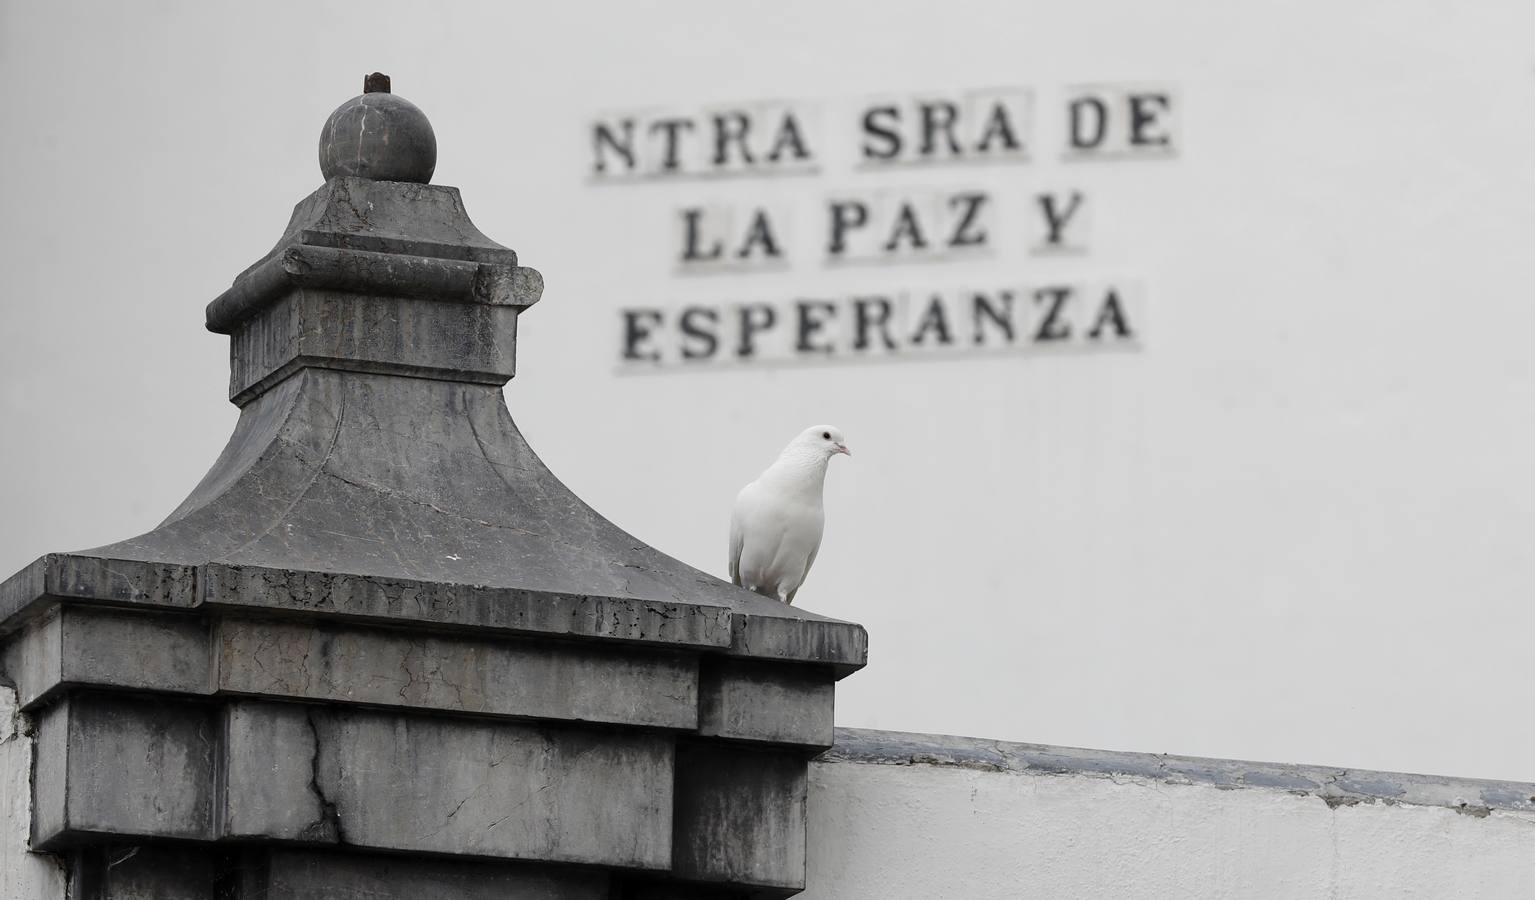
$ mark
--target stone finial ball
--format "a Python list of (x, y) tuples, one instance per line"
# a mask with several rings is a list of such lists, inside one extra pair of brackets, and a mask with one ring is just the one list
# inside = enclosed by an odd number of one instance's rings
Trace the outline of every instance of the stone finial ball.
[(370, 92), (357, 96), (338, 107), (326, 121), (319, 140), (319, 162), (325, 180), (338, 176), (355, 176), (374, 180), (428, 183), (435, 169), (436, 145), (434, 132), (424, 112), (408, 101), (384, 90), (373, 90), (370, 83)]

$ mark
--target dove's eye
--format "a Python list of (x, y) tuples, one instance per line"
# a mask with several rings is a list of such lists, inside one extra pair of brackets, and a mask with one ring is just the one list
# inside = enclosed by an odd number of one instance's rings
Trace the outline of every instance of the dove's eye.
[(827, 432), (823, 432), (822, 437), (826, 440), (831, 440), (831, 435)]

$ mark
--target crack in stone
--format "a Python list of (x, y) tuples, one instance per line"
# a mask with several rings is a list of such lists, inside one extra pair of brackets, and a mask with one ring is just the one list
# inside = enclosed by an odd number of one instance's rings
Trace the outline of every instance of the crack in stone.
[(399, 667), (406, 680), (399, 688), (398, 695), (402, 701), (409, 702), (411, 688), (416, 684), (416, 675), (410, 666), (411, 655), (420, 655), (420, 645), (415, 641), (409, 641), (405, 651), (400, 658)]
[(314, 748), (311, 760), (311, 773), (308, 787), (319, 802), (320, 816), (317, 820), (304, 828), (301, 834), (306, 840), (331, 840), (340, 844), (348, 844), (347, 838), (337, 805), (327, 797), (319, 783), (321, 747), (321, 735), (315, 716), (316, 711), (312, 707), (306, 710), (306, 719), (313, 741)]
[(453, 512), (426, 501), (384, 486), (344, 476), (335, 472), (326, 471), (320, 473), (352, 486), (377, 493), (394, 500), (398, 500), (427, 508), (441, 515), (486, 527), (506, 530), (521, 534), (533, 536), (542, 536), (537, 533), (515, 526), (496, 523)]
[[(491, 830), (517, 813), (522, 807), (526, 806), (543, 793), (551, 789), (552, 784), (546, 783), (521, 801), (512, 806), (507, 814), (493, 821), (486, 826), (487, 831)], [(546, 823), (551, 833), (555, 830), (550, 816), (546, 816)]]

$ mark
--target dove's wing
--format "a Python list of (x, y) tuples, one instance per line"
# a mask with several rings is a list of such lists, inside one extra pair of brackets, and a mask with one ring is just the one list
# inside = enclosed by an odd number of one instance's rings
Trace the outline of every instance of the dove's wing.
[(741, 587), (740, 562), (744, 538), (744, 531), (739, 501), (732, 513), (730, 531), (728, 557), (729, 577), (733, 584)]
[(818, 553), (820, 540), (817, 540), (816, 545), (811, 551), (806, 562), (798, 583), (795, 588), (788, 593), (785, 601), (787, 605), (792, 605), (796, 594), (799, 587), (803, 585), (814, 562)]

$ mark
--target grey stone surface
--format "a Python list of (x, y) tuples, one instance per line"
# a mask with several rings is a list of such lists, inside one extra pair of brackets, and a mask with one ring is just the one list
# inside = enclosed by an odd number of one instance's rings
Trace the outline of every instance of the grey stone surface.
[(673, 874), (684, 880), (782, 891), (784, 897), (805, 887), (807, 769), (803, 755), (692, 742), (678, 745)]
[[(295, 287), (305, 284), (408, 296), (429, 296), (449, 301), (499, 303), (526, 308), (542, 296), (542, 279), (535, 270), (517, 266), (517, 254), (484, 236), (470, 221), (457, 188), (373, 181), (361, 178), (332, 178), (297, 206), (282, 237), (268, 254), (241, 273), (231, 288), (207, 306), (208, 329), (226, 334)], [(469, 266), (447, 265), (456, 261)]]
[(116, 558), (108, 554), (60, 554), (49, 557), (45, 586), (46, 593), (55, 597), (75, 597), (129, 603), (147, 602), (177, 607), (191, 607), (196, 601), (194, 568), (162, 560), (140, 560), (132, 557)]
[(1014, 772), (1027, 775), (1141, 778), (1166, 784), (1204, 784), (1226, 789), (1272, 790), (1314, 796), (1332, 806), (1384, 802), (1443, 807), (1470, 815), (1485, 815), (1492, 809), (1535, 811), (1535, 784), (1371, 771), (1320, 766), (1284, 764), (1070, 748), (952, 736), (838, 728), (834, 747), (820, 757), (820, 764), (931, 765)]
[(830, 665), (840, 676), (864, 664), (867, 637), (862, 628), (768, 600), (685, 566), (622, 532), (575, 498), (528, 448), (508, 416), (501, 394), (493, 387), (411, 378), (308, 369), (246, 406), (231, 445), (196, 491), (160, 527), (148, 534), (93, 551), (98, 557), (174, 566), (223, 564), (449, 583), (570, 596), (602, 597), (733, 611), (731, 655)]
[[(867, 633), (861, 626), (833, 620), (799, 619), (792, 616), (772, 615), (776, 610), (754, 610), (749, 614), (738, 614), (733, 635), (732, 654), (743, 657), (784, 661), (823, 664), (831, 667), (839, 678), (861, 668), (867, 659)], [(795, 609), (769, 600), (770, 606)]]
[[(381, 372), (500, 386), (515, 374), (515, 309), (480, 304), (463, 310), (434, 298), (386, 297), (344, 291), (305, 288), (292, 292), (272, 306), (266, 314), (252, 319), (234, 330), (230, 398), (240, 406), (302, 367), (322, 367), (365, 372)], [(434, 333), (440, 340), (431, 342), (413, 339), (419, 333)], [(467, 265), (435, 261), (436, 265)]]
[(39, 848), (44, 840), (64, 833), (68, 826), (67, 794), (69, 757), (71, 752), (70, 733), (70, 701), (65, 699), (34, 719), (36, 735), (33, 758), (31, 843), (34, 849)]
[(180, 843), (114, 843), (80, 848), (67, 854), (72, 900), (351, 900), (611, 900), (610, 878), (601, 871), (460, 860), (402, 858), (395, 856), (275, 847), (226, 852)]
[(788, 667), (743, 660), (708, 661), (700, 671), (698, 731), (704, 736), (798, 746), (811, 749), (824, 749), (833, 745), (834, 682), (832, 672), (805, 666)]
[(436, 637), (395, 629), (340, 627), (283, 621), (224, 619), (218, 633), (219, 690), (236, 693), (522, 717), (693, 730), (698, 725), (697, 659), (675, 653), (637, 648), (612, 648), (512, 639), (493, 641), (470, 637)]
[(249, 890), (240, 900), (463, 900), (610, 900), (609, 881), (605, 873), (570, 869), (549, 869), (458, 861), (426, 860), (281, 850), (271, 854), (266, 881), (259, 892)]
[(4, 648), (4, 671), (16, 683), (20, 705), (30, 708), (69, 686), (142, 689), (196, 695), (218, 692), (415, 708), (489, 715), (612, 723), (685, 730), (698, 727), (696, 657), (628, 645), (608, 651), (570, 642), (543, 643), (466, 633), (438, 636), (394, 629), (272, 619), (222, 619), (213, 627), (205, 617), (121, 612), (85, 607), (62, 607), (33, 623)]
[(313, 707), (295, 704), (236, 702), (224, 706), (220, 761), (221, 789), (216, 808), (217, 828), (219, 837), (331, 842), (341, 840), (335, 813), (315, 785), (319, 747)]
[[(532, 727), (519, 724), (400, 715), (392, 713), (253, 702), (241, 705), (239, 727), (228, 730), (226, 780), (228, 796), (241, 798), (228, 818), (239, 834), (332, 841), (354, 847), (664, 870), (671, 860), (672, 740), (662, 735)], [(310, 761), (310, 768), (287, 766), (275, 772), (267, 762), (275, 752)]]
[(195, 568), (189, 565), (78, 554), (48, 554), (0, 583), (0, 637), (13, 632), (47, 611), (60, 599), (83, 599), (123, 604), (178, 607), (192, 607), (197, 601)]
[(111, 695), (76, 695), (47, 709), (41, 716), (38, 747), (38, 772), (34, 782), (34, 847), (53, 850), (93, 834), (174, 838), (211, 839), (215, 728), (208, 710), (198, 705)]
[(148, 844), (107, 844), (82, 849), (71, 855), (71, 900), (208, 900), (213, 896), (221, 862), (216, 854), (195, 847)]
[(140, 688), (187, 693), (206, 693), (211, 690), (208, 624), (198, 617), (183, 615), (149, 615), (139, 612), (115, 612), (85, 607), (59, 607), (51, 614), (27, 627), (26, 632), (4, 648), (4, 670), (15, 680), (21, 705), (28, 708), (66, 686), (96, 686), (118, 688)]
[(435, 168), (437, 151), (434, 132), (424, 113), (411, 102), (386, 91), (364, 93), (344, 103), (328, 117), (320, 135), (319, 158), (322, 173), (328, 179), (342, 175), (358, 176), (389, 181), (429, 182)]
[(218, 837), (332, 843), (365, 848), (665, 870), (671, 859), (673, 746), (665, 736), (447, 719), (259, 701), (232, 704), (217, 727), (204, 706), (83, 694), (58, 703), (42, 713), (39, 732), (34, 845), (46, 850), (67, 847), (95, 836), (213, 840)]
[(317, 613), (340, 619), (410, 625), (417, 628), (487, 635), (498, 634), (595, 639), (666, 647), (720, 650), (730, 647), (732, 618), (729, 608), (697, 604), (661, 603), (630, 598), (562, 594), (409, 579), (349, 575), (214, 564), (202, 568), (201, 595), (204, 607), (238, 612), (287, 613)]
[(16, 688), (18, 704), (22, 707), (30, 706), (46, 693), (62, 684), (62, 614), (56, 606), (51, 613), (31, 622), (0, 649), (0, 673)]
[(44, 556), (0, 582), (0, 637), (13, 633), (47, 611), (52, 602), (46, 591), (47, 572), (53, 565), (53, 556)]
[(402, 255), (461, 260), (517, 267), (517, 253), (484, 235), (472, 222), (458, 188), (382, 182), (358, 177), (334, 177), (296, 205), (280, 239), (262, 259), (239, 275), (242, 279), (265, 261), (294, 246), (332, 247)]
[(178, 614), (147, 614), (139, 611), (113, 612), (102, 610), (65, 608), (62, 618), (62, 679), (67, 683), (85, 685), (108, 685), (121, 689), (141, 688), (191, 693), (206, 692), (210, 683), (209, 625), (202, 617)]

